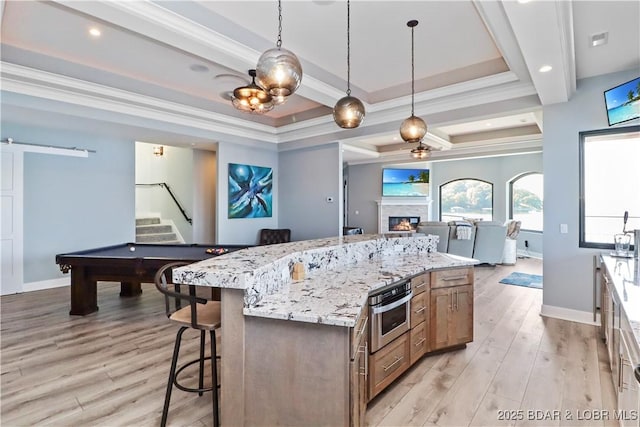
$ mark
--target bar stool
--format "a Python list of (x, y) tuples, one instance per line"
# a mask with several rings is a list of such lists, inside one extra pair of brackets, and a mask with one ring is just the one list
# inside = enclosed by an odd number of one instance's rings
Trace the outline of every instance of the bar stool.
[[(157, 289), (164, 294), (166, 313), (170, 320), (180, 325), (176, 337), (161, 422), (162, 427), (166, 426), (171, 394), (174, 385), (179, 389), (186, 392), (197, 392), (201, 397), (204, 392), (212, 391), (212, 398), (214, 427), (219, 426), (218, 380), (216, 359), (220, 358), (216, 353), (216, 330), (221, 327), (221, 313), (219, 301), (209, 301), (196, 295), (196, 285), (182, 285), (172, 283), (171, 275), (173, 268), (188, 265), (188, 262), (173, 262), (164, 266), (157, 271), (154, 281)], [(182, 335), (189, 328), (200, 330), (200, 357), (186, 363), (179, 367), (177, 365)], [(178, 376), (185, 368), (199, 362), (199, 388), (187, 387), (179, 383)], [(204, 387), (204, 360), (211, 360), (212, 387)], [(208, 330), (210, 335), (211, 356), (205, 357), (205, 334)], [(187, 301), (189, 305), (182, 306), (183, 301)], [(181, 293), (181, 286), (186, 286), (187, 290), (183, 288)], [(169, 289), (171, 284), (174, 289)]]

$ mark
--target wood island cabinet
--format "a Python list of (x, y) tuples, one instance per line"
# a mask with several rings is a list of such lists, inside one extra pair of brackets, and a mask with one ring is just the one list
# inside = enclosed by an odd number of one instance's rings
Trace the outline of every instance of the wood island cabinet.
[(464, 344), (473, 341), (473, 269), (455, 269), (433, 272), (430, 294), (429, 345), (429, 350), (433, 351)]
[(382, 391), (411, 366), (410, 351), (410, 340), (408, 334), (405, 333), (370, 356), (369, 375), (369, 399), (371, 399)]

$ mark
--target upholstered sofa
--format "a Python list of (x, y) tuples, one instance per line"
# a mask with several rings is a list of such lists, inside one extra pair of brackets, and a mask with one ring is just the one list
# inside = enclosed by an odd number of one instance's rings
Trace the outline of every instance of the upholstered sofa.
[[(461, 221), (449, 222), (428, 221), (419, 223), (416, 232), (439, 236), (438, 251), (478, 259), (481, 263), (492, 264), (500, 264), (502, 260), (507, 232), (507, 226), (497, 221), (478, 221), (473, 223)], [(463, 230), (457, 229), (463, 226)]]

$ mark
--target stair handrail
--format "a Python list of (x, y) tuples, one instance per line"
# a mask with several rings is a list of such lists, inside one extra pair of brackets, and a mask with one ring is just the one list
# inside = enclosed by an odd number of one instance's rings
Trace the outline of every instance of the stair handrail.
[(185, 219), (189, 224), (192, 224), (192, 219), (187, 214), (185, 210), (181, 205), (172, 191), (169, 185), (165, 182), (161, 182), (159, 183), (136, 183), (135, 186), (159, 186), (166, 189)]

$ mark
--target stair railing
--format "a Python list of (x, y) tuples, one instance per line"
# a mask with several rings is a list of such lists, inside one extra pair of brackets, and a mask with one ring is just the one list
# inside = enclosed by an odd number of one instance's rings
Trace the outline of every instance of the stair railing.
[(185, 219), (189, 224), (192, 224), (192, 219), (187, 214), (185, 210), (179, 202), (176, 197), (167, 183), (163, 182), (159, 183), (136, 183), (136, 186), (143, 186), (147, 187), (158, 186), (166, 189)]

